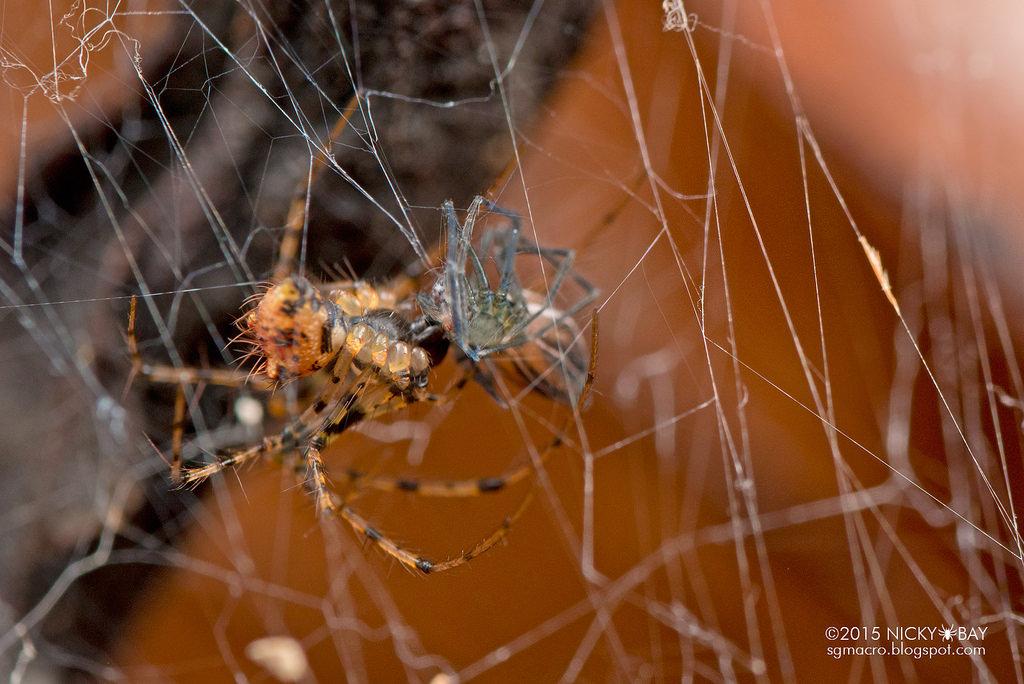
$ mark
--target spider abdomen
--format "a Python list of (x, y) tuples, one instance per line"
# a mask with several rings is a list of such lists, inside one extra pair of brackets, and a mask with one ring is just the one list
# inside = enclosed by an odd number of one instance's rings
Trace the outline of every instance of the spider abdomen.
[(288, 278), (268, 289), (260, 299), (258, 304), (244, 319), (247, 332), (265, 360), (267, 377), (273, 380), (286, 380), (304, 376), (323, 368), (335, 357), (347, 333), (346, 319), (335, 303), (326, 298), (304, 278)]
[(490, 290), (476, 290), (470, 302), (468, 323), (465, 333), (466, 344), (473, 349), (486, 349), (500, 345), (521, 326), (527, 315), (526, 305), (507, 294)]

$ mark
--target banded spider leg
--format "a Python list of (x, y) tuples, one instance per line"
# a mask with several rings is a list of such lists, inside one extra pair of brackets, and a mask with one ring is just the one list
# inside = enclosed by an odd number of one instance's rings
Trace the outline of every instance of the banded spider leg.
[(352, 484), (352, 490), (348, 497), (337, 501), (334, 505), (336, 512), (359, 535), (407, 568), (426, 574), (434, 574), (454, 569), (466, 564), (500, 543), (529, 506), (534, 496), (532, 485), (512, 513), (506, 515), (494, 530), (469, 550), (460, 555), (443, 561), (435, 562), (407, 549), (379, 530), (352, 508), (351, 504), (368, 489), (439, 498), (471, 498), (495, 493), (535, 476), (537, 472), (563, 444), (565, 434), (580, 407), (586, 405), (595, 378), (598, 344), (598, 320), (596, 312), (591, 322), (591, 346), (587, 374), (580, 393), (571, 404), (573, 408), (561, 427), (540, 453), (536, 461), (531, 460), (500, 475), (466, 480), (449, 480), (417, 479), (385, 475), (373, 476), (350, 469), (346, 474)]

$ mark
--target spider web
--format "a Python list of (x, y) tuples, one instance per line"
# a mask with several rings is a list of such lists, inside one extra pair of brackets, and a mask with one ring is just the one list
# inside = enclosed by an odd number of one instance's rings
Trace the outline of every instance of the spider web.
[[(466, 681), (475, 679), (760, 680), (822, 677), (1023, 679), (1020, 638), (1022, 545), (1016, 521), (1021, 478), (1020, 263), (1012, 174), (1018, 132), (997, 127), (1015, 101), (994, 87), (1014, 56), (978, 38), (1009, 10), (940, 4), (823, 9), (809, 2), (639, 3), (412, 3), (381, 7), (357, 2), (4, 2), (0, 62), (5, 82), (7, 222), (1, 267), (0, 666), (18, 682), (34, 677), (267, 679)], [(414, 577), (357, 540), (341, 521), (318, 522), (291, 474), (271, 465), (227, 473), (195, 492), (170, 489), (166, 462), (175, 391), (138, 380), (123, 394), (129, 364), (123, 334), (129, 298), (139, 295), (141, 352), (154, 362), (220, 367), (237, 356), (227, 344), (240, 304), (271, 271), (290, 200), (325, 152), (329, 163), (308, 191), (300, 270), (319, 281), (353, 274), (379, 281), (416, 262), (438, 267), (439, 207), (449, 197), (462, 209), (480, 192), (524, 217), (524, 234), (538, 245), (576, 249), (576, 270), (600, 287), (597, 374), (590, 406), (569, 408), (503, 384), (504, 409), (472, 384), (448, 406), (420, 406), (347, 432), (325, 456), (339, 486), (347, 468), (416, 477), (480, 478), (532, 461), (537, 483), (466, 501), (371, 492), (354, 505), (382, 531), (434, 559), (456, 556), (480, 541), (534, 487), (537, 500), (513, 526), (508, 542), (449, 575)], [(186, 459), (253, 442), (303, 407), (294, 387), (273, 394), (202, 387), (189, 395)], [(853, 629), (984, 627), (985, 637), (921, 640), (908, 646), (984, 647), (969, 655), (832, 655), (827, 647), (890, 646)], [(357, 91), (359, 108), (333, 145), (328, 133)], [(544, 293), (552, 272), (526, 263), (527, 287)], [(454, 372), (449, 361), (431, 382), (441, 388)], [(549, 460), (540, 455), (554, 435), (564, 443)], [(829, 641), (832, 626), (857, 636)]]

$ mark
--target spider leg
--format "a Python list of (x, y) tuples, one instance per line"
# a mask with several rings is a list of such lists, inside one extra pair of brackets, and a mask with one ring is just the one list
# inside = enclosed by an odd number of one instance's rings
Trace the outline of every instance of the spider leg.
[(525, 480), (535, 472), (537, 465), (545, 464), (560, 446), (565, 442), (560, 435), (553, 438), (539, 455), (537, 462), (528, 462), (507, 471), (501, 475), (471, 479), (457, 480), (412, 478), (383, 475), (369, 475), (363, 471), (349, 470), (345, 476), (357, 487), (362, 490), (372, 489), (387, 492), (403, 492), (414, 495), (433, 498), (471, 498), (502, 491)]
[(179, 385), (176, 392), (172, 430), (171, 482), (175, 484), (179, 483), (181, 478), (183, 436), (185, 423), (186, 399), (183, 386)]
[[(576, 275), (571, 269), (575, 258), (575, 250), (560, 248), (544, 248), (530, 245), (529, 251), (519, 253), (534, 253), (555, 266), (556, 270), (553, 278), (549, 285), (544, 307), (533, 313), (522, 325), (523, 330), (543, 312), (551, 308), (566, 276), (572, 273)], [(572, 312), (565, 312), (565, 315), (571, 315), (585, 306), (587, 302), (579, 303), (574, 304)], [(562, 258), (556, 262), (556, 257)]]
[(128, 319), (128, 323), (126, 335), (127, 339), (127, 345), (131, 360), (131, 366), (122, 395), (122, 399), (126, 398), (135, 378), (139, 373), (143, 364), (142, 358), (138, 346), (136, 331), (137, 305), (137, 296), (133, 295), (130, 300)]
[[(322, 451), (345, 430), (361, 420), (379, 415), (415, 402), (418, 398), (411, 393), (399, 391), (380, 380), (378, 369), (369, 368), (358, 373), (350, 388), (330, 398), (330, 403), (338, 407), (329, 417), (321, 422), (316, 433), (310, 438), (303, 452), (303, 460), (306, 466), (306, 484), (313, 494), (318, 514), (322, 516), (338, 514), (337, 498), (331, 487), (325, 464), (322, 457)], [(315, 413), (324, 410), (320, 406), (327, 403), (320, 400), (311, 408)], [(391, 405), (396, 398), (402, 401)]]
[[(499, 525), (487, 536), (468, 551), (457, 557), (439, 562), (434, 562), (401, 546), (375, 528), (344, 501), (336, 504), (338, 515), (349, 524), (358, 535), (366, 538), (388, 555), (409, 569), (425, 574), (435, 574), (455, 569), (468, 563), (494, 547), (507, 537), (512, 528), (533, 500), (534, 492), (532, 486), (512, 513), (504, 517)], [(371, 478), (366, 480), (370, 487), (378, 484), (395, 485), (394, 489), (385, 490), (413, 491), (424, 496), (474, 496), (503, 488), (536, 473), (538, 468), (562, 442), (561, 437), (557, 435), (541, 455), (538, 463), (532, 462), (526, 466), (511, 471), (501, 478), (489, 478), (461, 483), (442, 483), (436, 488), (428, 481), (401, 480), (389, 478)], [(584, 405), (591, 391), (596, 371), (598, 326), (596, 313), (592, 321), (592, 342), (589, 368), (586, 380), (575, 405)], [(398, 483), (417, 483), (416, 490)], [(349, 498), (356, 497), (361, 489), (357, 489)], [(565, 424), (566, 429), (573, 416), (569, 416)], [(500, 487), (494, 488), (499, 482), (503, 483)]]
[[(296, 448), (306, 440), (311, 440), (322, 431), (329, 431), (336, 418), (332, 413), (340, 413), (351, 405), (369, 377), (369, 373), (365, 371), (354, 376), (349, 373), (353, 356), (343, 352), (331, 367), (330, 379), (315, 402), (276, 435), (265, 437), (259, 445), (231, 453), (213, 462), (197, 466), (184, 468), (181, 482), (183, 486), (196, 486), (209, 477), (230, 467), (239, 467), (266, 457), (271, 457)], [(326, 411), (329, 406), (337, 407), (337, 412)], [(349, 382), (340, 382), (347, 375)]]
[[(463, 250), (468, 254), (473, 266), (473, 271), (480, 284), (486, 285), (488, 281), (481, 261), (477, 253), (472, 244), (472, 234), (478, 217), (479, 211), (485, 200), (480, 196), (476, 196), (468, 209), (466, 219), (461, 229), (460, 242)], [(465, 257), (460, 255), (460, 258), (465, 259)]]
[[(322, 428), (308, 441), (303, 453), (303, 460), (306, 466), (306, 484), (313, 494), (317, 511), (320, 516), (329, 516), (339, 513), (336, 495), (331, 487), (321, 452), (339, 435), (356, 422), (402, 407), (417, 400), (414, 396), (398, 391), (387, 384), (380, 382), (379, 373), (376, 369), (367, 369), (359, 373), (351, 388), (332, 400), (340, 408), (322, 423)], [(376, 381), (374, 388), (364, 394), (367, 387)], [(400, 399), (401, 403), (391, 404), (394, 399)], [(316, 406), (326, 402), (318, 401)]]
[[(519, 214), (511, 210), (499, 206), (489, 200), (485, 200), (485, 206), (491, 212), (508, 218), (511, 224), (510, 228), (506, 231), (501, 231), (501, 235), (509, 235), (503, 248), (499, 293), (508, 293), (515, 283), (514, 259), (517, 252), (522, 221)], [(499, 234), (496, 230), (485, 235), (485, 242), (481, 244), (485, 255), (489, 250), (491, 236)]]
[[(563, 261), (558, 274), (560, 276), (553, 285), (549, 297), (549, 306), (558, 290), (562, 285), (566, 277), (570, 277), (584, 293), (568, 310), (566, 314), (571, 315), (581, 310), (594, 301), (600, 290), (576, 271), (570, 269), (575, 257), (575, 251), (570, 249), (556, 248), (538, 248), (538, 253), (554, 265), (558, 257), (562, 257)], [(565, 265), (564, 261), (568, 261), (568, 265)]]
[(259, 390), (270, 390), (274, 384), (264, 376), (255, 374), (238, 372), (231, 369), (221, 369), (186, 366), (179, 367), (170, 365), (143, 363), (138, 369), (136, 376), (140, 376), (153, 383), (161, 384), (194, 385), (206, 384), (229, 388), (237, 388), (249, 386)]
[(465, 280), (465, 272), (464, 253), (461, 241), (461, 229), (451, 200), (446, 200), (442, 206), (442, 211), (446, 225), (446, 248), (447, 254), (444, 267), (445, 288), (450, 304), (452, 319), (452, 333), (454, 338), (461, 346), (465, 333), (464, 329), (465, 311), (463, 299), (463, 284)]
[(449, 300), (452, 322), (452, 335), (457, 344), (475, 361), (478, 357), (477, 353), (466, 344), (466, 322), (468, 318), (468, 304), (464, 291), (467, 286), (466, 266), (467, 254), (472, 262), (475, 275), (483, 285), (487, 283), (486, 275), (478, 255), (471, 245), (473, 231), (484, 197), (476, 196), (468, 209), (465, 222), (460, 226), (451, 201), (445, 201), (443, 209), (447, 226), (447, 257), (445, 263), (445, 285)]
[(533, 490), (531, 489), (522, 500), (513, 513), (506, 516), (495, 530), (471, 549), (458, 557), (434, 564), (427, 570), (423, 564), (422, 558), (418, 569), (425, 573), (437, 573), (449, 571), (468, 563), (499, 544), (510, 532), (514, 523), (521, 517), (533, 499)]
[(479, 214), (480, 207), (484, 204), (485, 200), (482, 196), (476, 196), (472, 201), (466, 215), (466, 219), (461, 228), (461, 233), (460, 238), (463, 249), (469, 248), (471, 244), (473, 231)]
[(392, 540), (385, 536), (347, 504), (336, 504), (338, 515), (355, 531), (357, 535), (365, 538), (374, 544), (389, 556), (393, 558), (407, 568), (429, 574), (435, 564), (405, 549)]
[(285, 448), (285, 439), (281, 434), (270, 437), (265, 437), (260, 444), (243, 450), (232, 452), (216, 461), (198, 466), (182, 468), (180, 479), (178, 483), (181, 487), (196, 487), (211, 476), (229, 468), (240, 467), (249, 463), (280, 452)]
[(468, 253), (473, 265), (473, 272), (476, 277), (477, 281), (486, 287), (488, 282), (485, 270), (477, 252), (472, 245), (467, 245), (467, 251)]
[[(233, 370), (187, 367), (179, 367), (163, 364), (150, 364), (144, 361), (140, 352), (136, 332), (137, 308), (137, 296), (132, 296), (130, 301), (128, 323), (126, 334), (128, 348), (131, 359), (131, 366), (123, 393), (126, 397), (135, 378), (140, 376), (153, 383), (177, 385), (171, 431), (171, 481), (175, 484), (182, 484), (182, 454), (184, 429), (186, 424), (186, 413), (189, 403), (186, 398), (185, 387), (211, 385), (237, 388), (250, 384), (262, 389), (268, 389), (272, 386), (267, 379), (257, 376), (253, 379), (252, 374), (244, 375)], [(191, 402), (198, 401), (198, 389)]]
[(554, 318), (540, 329), (531, 333), (531, 337), (543, 336), (561, 320), (572, 317), (595, 300), (599, 292), (598, 288), (572, 269), (575, 256), (575, 250), (563, 248), (546, 248), (523, 242), (517, 250), (518, 254), (536, 254), (556, 268), (556, 272), (549, 286), (544, 306), (538, 309), (521, 323), (518, 330), (509, 341), (495, 347), (492, 351), (499, 351), (523, 344), (522, 334), (530, 325), (535, 320), (547, 311), (552, 311), (554, 300), (567, 278), (571, 278), (583, 292), (582, 296), (563, 311), (558, 311), (558, 317)]
[(307, 478), (306, 483), (313, 493), (315, 503), (318, 514), (322, 516), (328, 516), (336, 512), (333, 493), (330, 487), (326, 469), (320, 451), (326, 446), (328, 439), (324, 433), (319, 433), (310, 440), (303, 455), (307, 470)]
[(352, 115), (360, 105), (360, 94), (358, 90), (350, 99), (339, 118), (331, 129), (323, 150), (318, 152), (312, 161), (306, 178), (299, 183), (289, 209), (283, 234), (278, 259), (272, 271), (272, 282), (279, 283), (293, 272), (300, 250), (304, 251), (304, 239), (307, 227), (306, 217), (309, 204), (311, 188), (316, 180), (328, 165), (329, 151), (347, 128)]
[(263, 376), (243, 373), (232, 369), (215, 369), (185, 366), (179, 367), (166, 364), (151, 364), (144, 360), (139, 349), (136, 331), (137, 297), (133, 295), (130, 302), (128, 324), (126, 334), (128, 348), (131, 360), (131, 367), (123, 394), (126, 396), (136, 377), (142, 377), (151, 382), (161, 384), (192, 385), (206, 384), (234, 388), (250, 385), (258, 389), (271, 389), (272, 383)]
[(495, 546), (507, 536), (513, 525), (527, 508), (533, 497), (532, 489), (524, 498), (513, 513), (505, 517), (497, 528), (470, 550), (455, 558), (440, 562), (434, 562), (403, 547), (378, 530), (346, 503), (336, 504), (338, 514), (358, 535), (370, 541), (384, 552), (407, 568), (425, 574), (435, 574), (459, 567), (469, 562)]

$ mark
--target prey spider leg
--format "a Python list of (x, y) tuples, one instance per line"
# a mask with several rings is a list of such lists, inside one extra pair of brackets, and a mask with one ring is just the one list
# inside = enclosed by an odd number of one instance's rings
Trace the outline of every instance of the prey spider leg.
[[(528, 331), (531, 337), (542, 337), (561, 320), (569, 319), (589, 305), (596, 299), (598, 292), (594, 286), (572, 269), (575, 258), (575, 250), (560, 248), (542, 248), (520, 239), (516, 236), (517, 245), (514, 250), (508, 249), (504, 250), (503, 258), (507, 260), (519, 254), (536, 255), (551, 263), (556, 269), (543, 304), (527, 302), (530, 313), (511, 333), (512, 338), (507, 341), (491, 347), (490, 352), (504, 351), (522, 345), (524, 341), (522, 337), (533, 322), (543, 315), (551, 319), (538, 329)], [(554, 301), (568, 276), (572, 277), (583, 292), (582, 296), (565, 310), (554, 310)]]
[[(451, 201), (444, 202), (442, 209), (446, 238), (446, 259), (443, 271), (431, 290), (418, 295), (417, 300), (426, 317), (439, 322), (465, 357), (475, 364), (488, 355), (517, 349), (533, 339), (542, 338), (594, 301), (599, 291), (573, 269), (575, 250), (540, 247), (520, 238), (521, 219), (514, 213), (478, 196), (469, 207), (464, 222), (460, 224)], [(545, 295), (519, 287), (515, 271), (515, 257), (519, 255), (535, 255), (553, 266), (555, 271)], [(482, 206), (510, 220), (511, 227), (486, 233), (480, 242), (480, 254), (472, 245), (473, 228)], [(582, 292), (581, 296), (565, 310), (556, 310), (553, 304), (567, 278), (572, 278)], [(481, 260), (481, 253), (484, 258), (493, 258), (499, 269), (498, 288), (491, 288)], [(533, 325), (540, 318), (541, 326)]]
[(499, 286), (499, 292), (507, 294), (516, 285), (515, 278), (514, 259), (517, 251), (521, 230), (521, 217), (515, 212), (502, 208), (488, 199), (484, 204), (490, 212), (506, 217), (510, 222), (508, 231), (493, 231), (485, 235), (481, 243), (482, 250), (486, 255), (489, 251), (490, 237), (501, 234), (508, 235), (506, 247), (501, 269), (501, 280)]
[[(465, 276), (465, 256), (466, 242), (462, 239), (463, 229), (459, 223), (454, 211), (454, 204), (449, 200), (444, 203), (442, 209), (447, 225), (447, 237), (446, 241), (447, 257), (445, 271), (445, 286), (450, 306), (453, 311), (462, 311), (464, 307), (463, 300), (464, 291), (460, 286), (460, 282)], [(464, 335), (462, 318), (453, 316), (451, 323), (452, 332), (456, 341), (461, 341)], [(474, 213), (479, 204), (475, 202), (470, 211)]]

